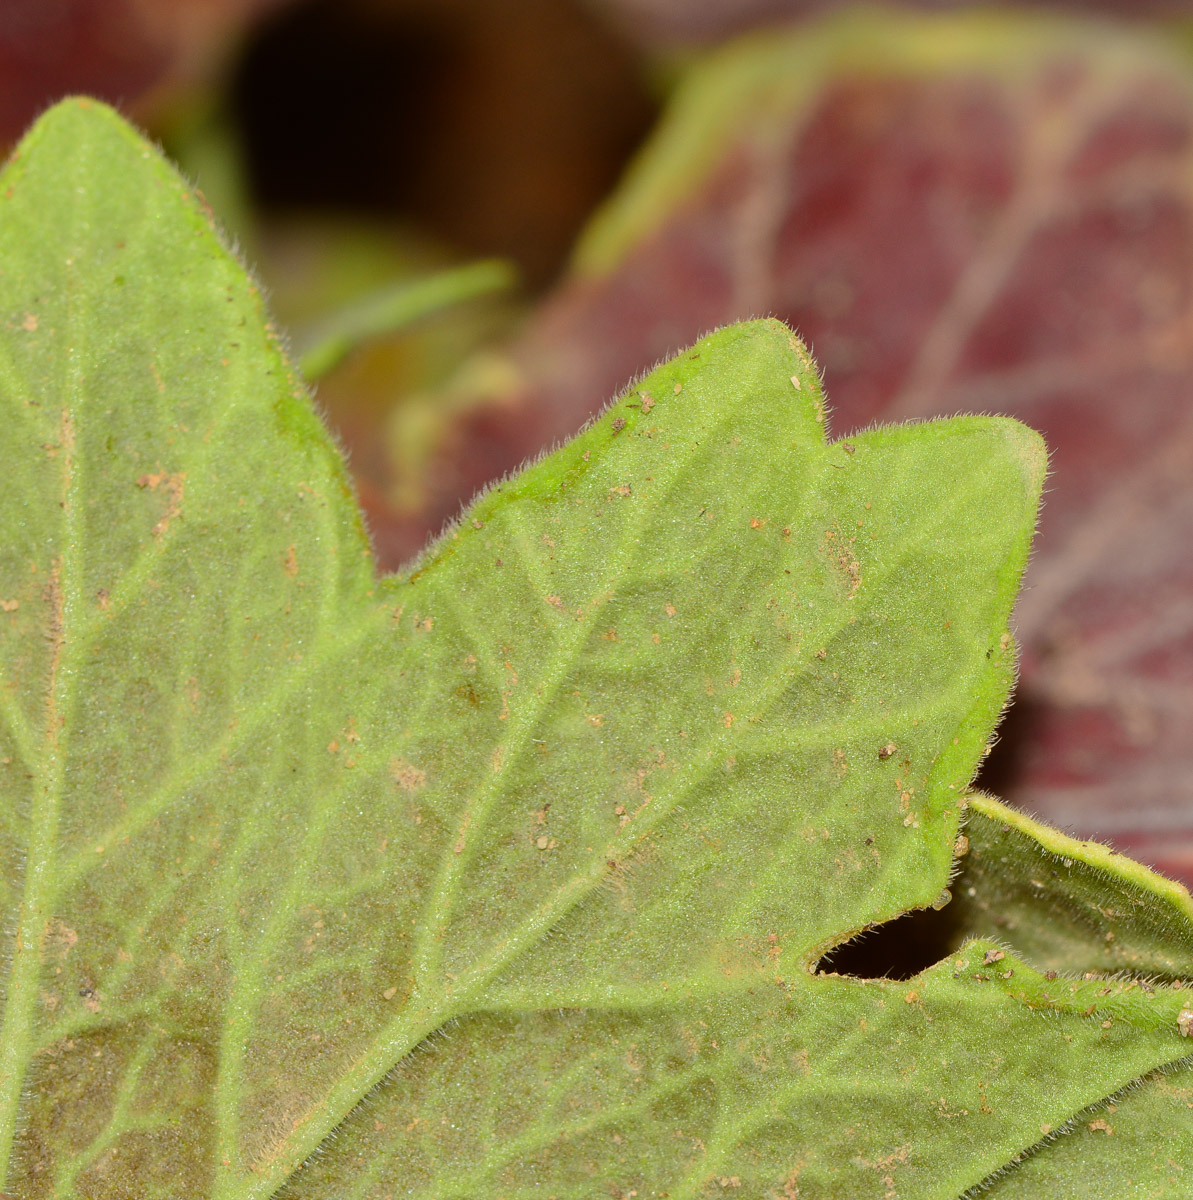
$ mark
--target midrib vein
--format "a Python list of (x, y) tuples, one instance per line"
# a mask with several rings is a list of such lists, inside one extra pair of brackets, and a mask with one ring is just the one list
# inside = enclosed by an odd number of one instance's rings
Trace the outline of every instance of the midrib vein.
[[(8, 992), (0, 1035), (0, 1180), (7, 1180), (14, 1147), (21, 1097), (34, 1044), (32, 1029), (40, 979), (42, 954), (56, 888), (55, 867), (64, 783), (64, 760), (62, 742), (72, 701), (69, 626), (75, 611), (81, 548), (81, 499), (74, 454), (75, 430), (72, 408), (77, 410), (82, 391), (75, 367), (75, 348), (68, 353), (66, 400), (61, 419), (62, 491), (62, 540), (60, 557), (51, 569), (46, 598), (50, 613), (50, 671), (43, 750), (35, 771), (25, 878), (14, 940)], [(69, 305), (73, 289), (67, 287), (67, 327), (71, 328)]]
[[(219, 1065), (216, 1087), (217, 1195), (234, 1189), (241, 1170), (242, 1148), (240, 1144), (240, 1104), (245, 1095), (244, 1071), (248, 1047), (253, 1031), (253, 1018), (266, 991), (265, 976), (270, 958), (277, 949), (286, 928), (298, 910), (329, 825), (339, 811), (331, 804), (314, 804), (314, 816), (305, 821), (301, 847), (290, 872), (284, 891), (274, 900), (264, 933), (251, 948), (242, 936), (236, 936), (233, 954), (236, 970), (234, 987), (225, 1008), (230, 1015), (224, 1023), (219, 1050)], [(237, 895), (231, 879), (240, 869), (237, 854), (230, 858), (223, 893), (231, 899)], [(236, 913), (227, 911), (224, 923), (230, 934), (237, 929)], [(316, 737), (308, 736), (307, 759), (314, 758)]]
[[(551, 706), (567, 674), (592, 633), (605, 606), (604, 598), (612, 595), (636, 549), (642, 518), (632, 525), (632, 536), (624, 539), (621, 552), (581, 620), (575, 620), (559, 642), (548, 670), (539, 676), (538, 686), (514, 715), (509, 736), (498, 744), (504, 755), (500, 768), (491, 772), (464, 805), (460, 814), (459, 840), (454, 849), (448, 846), (425, 909), (413, 958), (416, 984), (439, 983), (442, 964), (442, 941), (451, 918), (462, 877), (472, 857), (493, 803), (501, 794), (507, 778), (520, 762), (533, 736)], [(547, 581), (534, 579), (533, 558), (523, 550), (530, 587), (539, 592)], [(512, 530), (515, 539), (520, 539), (524, 530)]]
[[(77, 231), (80, 214), (76, 205), (67, 246), (73, 248), (63, 265), (65, 367), (60, 387), (61, 555), (51, 566), (46, 595), (49, 610), (50, 658), (43, 747), (34, 771), (27, 856), (0, 1037), (0, 1181), (8, 1180), (18, 1125), (20, 1104), (33, 1047), (32, 1031), (41, 972), (41, 960), (55, 887), (56, 852), (64, 782), (64, 757), (61, 746), (71, 700), (68, 629), (75, 612), (81, 549), (81, 497), (75, 459), (75, 417), (84, 394), (78, 366), (80, 355), (73, 264), (80, 252)], [(91, 167), (88, 154), (82, 150), (73, 161), (75, 184)]]

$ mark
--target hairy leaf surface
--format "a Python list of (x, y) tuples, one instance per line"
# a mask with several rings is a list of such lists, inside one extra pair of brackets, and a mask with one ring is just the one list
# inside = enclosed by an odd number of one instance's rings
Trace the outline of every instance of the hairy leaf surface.
[[(629, 390), (578, 439), (485, 495), (406, 573), (378, 579), (339, 457), (271, 333), (254, 286), (214, 234), (200, 202), (149, 146), (102, 105), (72, 100), (39, 121), (0, 180), (0, 436), (9, 473), (0, 556), (3, 1014), (0, 1024), (0, 1177), (18, 1197), (489, 1197), (694, 1196), (955, 1197), (1109, 1094), (1185, 1055), (1178, 1017), (1189, 993), (1099, 977), (1050, 979), (1032, 956), (979, 937), (909, 983), (814, 973), (824, 952), (864, 928), (947, 899), (966, 791), (1014, 676), (1007, 618), (1026, 556), (1045, 462), (1039, 438), (1012, 420), (982, 417), (887, 428), (828, 444), (818, 376), (801, 343), (779, 322), (755, 322), (712, 334)], [(1187, 902), (1140, 869), (1126, 882), (1178, 932), (1170, 953), (1141, 937), (1140, 954), (1183, 956), (1190, 940)], [(993, 834), (970, 848), (1000, 888), (1014, 875)], [(973, 804), (1000, 831), (993, 801)]]
[[(1193, 293), (1187, 268), (1193, 254), (1193, 89), (1186, 33), (987, 7), (927, 14), (888, 4), (746, 37), (694, 63), (677, 88), (656, 133), (580, 243), (574, 271), (527, 323), (504, 364), (476, 363), (444, 397), (439, 461), (392, 455), (394, 481), (361, 478), (404, 499), (387, 524), (412, 550), (423, 537), (404, 498), (424, 495), (423, 520), (435, 529), (458, 502), (456, 462), (472, 466), (468, 489), (571, 432), (615, 386), (706, 329), (752, 314), (775, 314), (800, 331), (819, 357), (839, 434), (874, 423), (979, 410), (1012, 414), (1042, 432), (1051, 448), (1052, 487), (1015, 624), (1022, 655), (1018, 699), (984, 774), (985, 784), (1044, 820), (1102, 838), (1193, 884), (1193, 557), (1173, 550), (1193, 543)], [(695, 34), (699, 10), (680, 6)]]

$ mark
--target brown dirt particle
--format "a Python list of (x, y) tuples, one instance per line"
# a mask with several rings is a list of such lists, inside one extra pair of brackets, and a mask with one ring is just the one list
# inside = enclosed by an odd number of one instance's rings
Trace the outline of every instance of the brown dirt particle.
[(459, 829), (458, 837), (453, 846), (453, 853), (458, 855), (462, 853), (465, 847), (467, 838), (467, 833), (471, 823), (471, 814), (465, 813)]
[(157, 491), (162, 489), (166, 492), (168, 499), (166, 511), (153, 527), (153, 536), (160, 538), (180, 511), (185, 487), (186, 472), (170, 473), (163, 471), (142, 474), (136, 481), (137, 487), (143, 490)]
[(415, 791), (425, 786), (427, 777), (426, 772), (404, 759), (399, 758), (390, 763), (391, 776), (402, 791)]
[(47, 953), (64, 959), (77, 944), (79, 939), (77, 931), (58, 918), (51, 918), (46, 927), (45, 944)]

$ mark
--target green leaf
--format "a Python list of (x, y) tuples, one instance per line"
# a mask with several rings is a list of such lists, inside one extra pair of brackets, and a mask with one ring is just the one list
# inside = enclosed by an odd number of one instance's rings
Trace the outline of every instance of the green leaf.
[[(980, 936), (908, 983), (815, 973), (827, 949), (906, 910), (945, 902), (966, 804), (974, 809), (962, 871), (975, 933), (1002, 936), (980, 901), (1004, 886), (1031, 907), (997, 835), (1009, 818), (966, 790), (1014, 677), (1007, 618), (1027, 552), (1045, 461), (1038, 437), (1011, 420), (978, 417), (875, 430), (827, 444), (818, 376), (801, 343), (776, 321), (716, 332), (632, 388), (575, 441), (488, 493), (406, 574), (378, 580), (342, 464), (270, 329), (255, 289), (174, 171), (108, 108), (76, 99), (39, 121), (0, 180), (0, 438), (8, 473), (0, 550), (3, 1014), (0, 1020), (0, 1179), (17, 1196), (265, 1198), (698, 1196), (953, 1197), (1006, 1167), (1051, 1129), (1187, 1053), (1179, 1022), (1188, 989), (1043, 973), (1049, 942), (1017, 920), (1005, 946)], [(1139, 901), (1130, 939), (1147, 966), (1188, 962), (1188, 895), (1110, 865), (1108, 889)], [(1108, 906), (1080, 869), (1081, 887), (1043, 882), (1079, 915)], [(1069, 845), (1024, 824), (1022, 860)], [(1092, 943), (1072, 935), (1057, 952), (1070, 972)], [(1160, 945), (1152, 907), (1176, 934)]]
[(1057, 1139), (1044, 1143), (1020, 1163), (996, 1177), (982, 1195), (993, 1200), (1068, 1200), (1075, 1196), (1097, 1200), (1119, 1200), (1126, 1195), (1155, 1199), (1187, 1196), (1193, 1184), (1193, 1121), (1189, 1118), (1193, 1102), (1193, 1074), (1187, 1066), (1173, 1073), (1157, 1072), (1108, 1103), (1079, 1115)]
[[(1183, 990), (1193, 962), (1193, 901), (1185, 889), (1098, 843), (1072, 839), (987, 797), (974, 797), (965, 835), (969, 844), (962, 871), (954, 883), (961, 926), (996, 930), (1058, 979), (1051, 987), (1071, 985), (1060, 977), (1066, 972), (1092, 972), (1149, 996), (1164, 988)], [(1064, 1200), (1076, 1196), (1115, 1200), (1122, 1196), (1181, 1197), (1189, 1192), (1193, 1159), (1193, 1065), (1186, 1059), (1130, 1083), (1125, 1090), (1049, 1129), (1023, 1159), (998, 1172), (982, 1194), (1005, 1200)]]

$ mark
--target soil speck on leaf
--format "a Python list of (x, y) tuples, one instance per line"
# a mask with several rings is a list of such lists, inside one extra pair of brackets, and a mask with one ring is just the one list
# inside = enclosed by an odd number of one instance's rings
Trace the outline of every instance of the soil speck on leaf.
[(78, 934), (76, 930), (68, 926), (59, 918), (53, 918), (47, 923), (45, 940), (47, 952), (65, 958), (79, 941)]
[(852, 548), (857, 536), (846, 538), (840, 531), (831, 529), (825, 531), (821, 549), (837, 572), (840, 582), (846, 588), (846, 598), (852, 599), (858, 591), (861, 581), (861, 566)]
[(141, 474), (136, 483), (138, 488), (155, 492), (163, 489), (168, 497), (166, 510), (153, 527), (153, 533), (156, 538), (162, 537), (172, 521), (180, 513), (185, 486), (186, 472), (172, 473), (163, 471)]
[(391, 774), (400, 789), (404, 791), (416, 791), (425, 785), (427, 777), (426, 772), (404, 759), (398, 758), (391, 765)]

